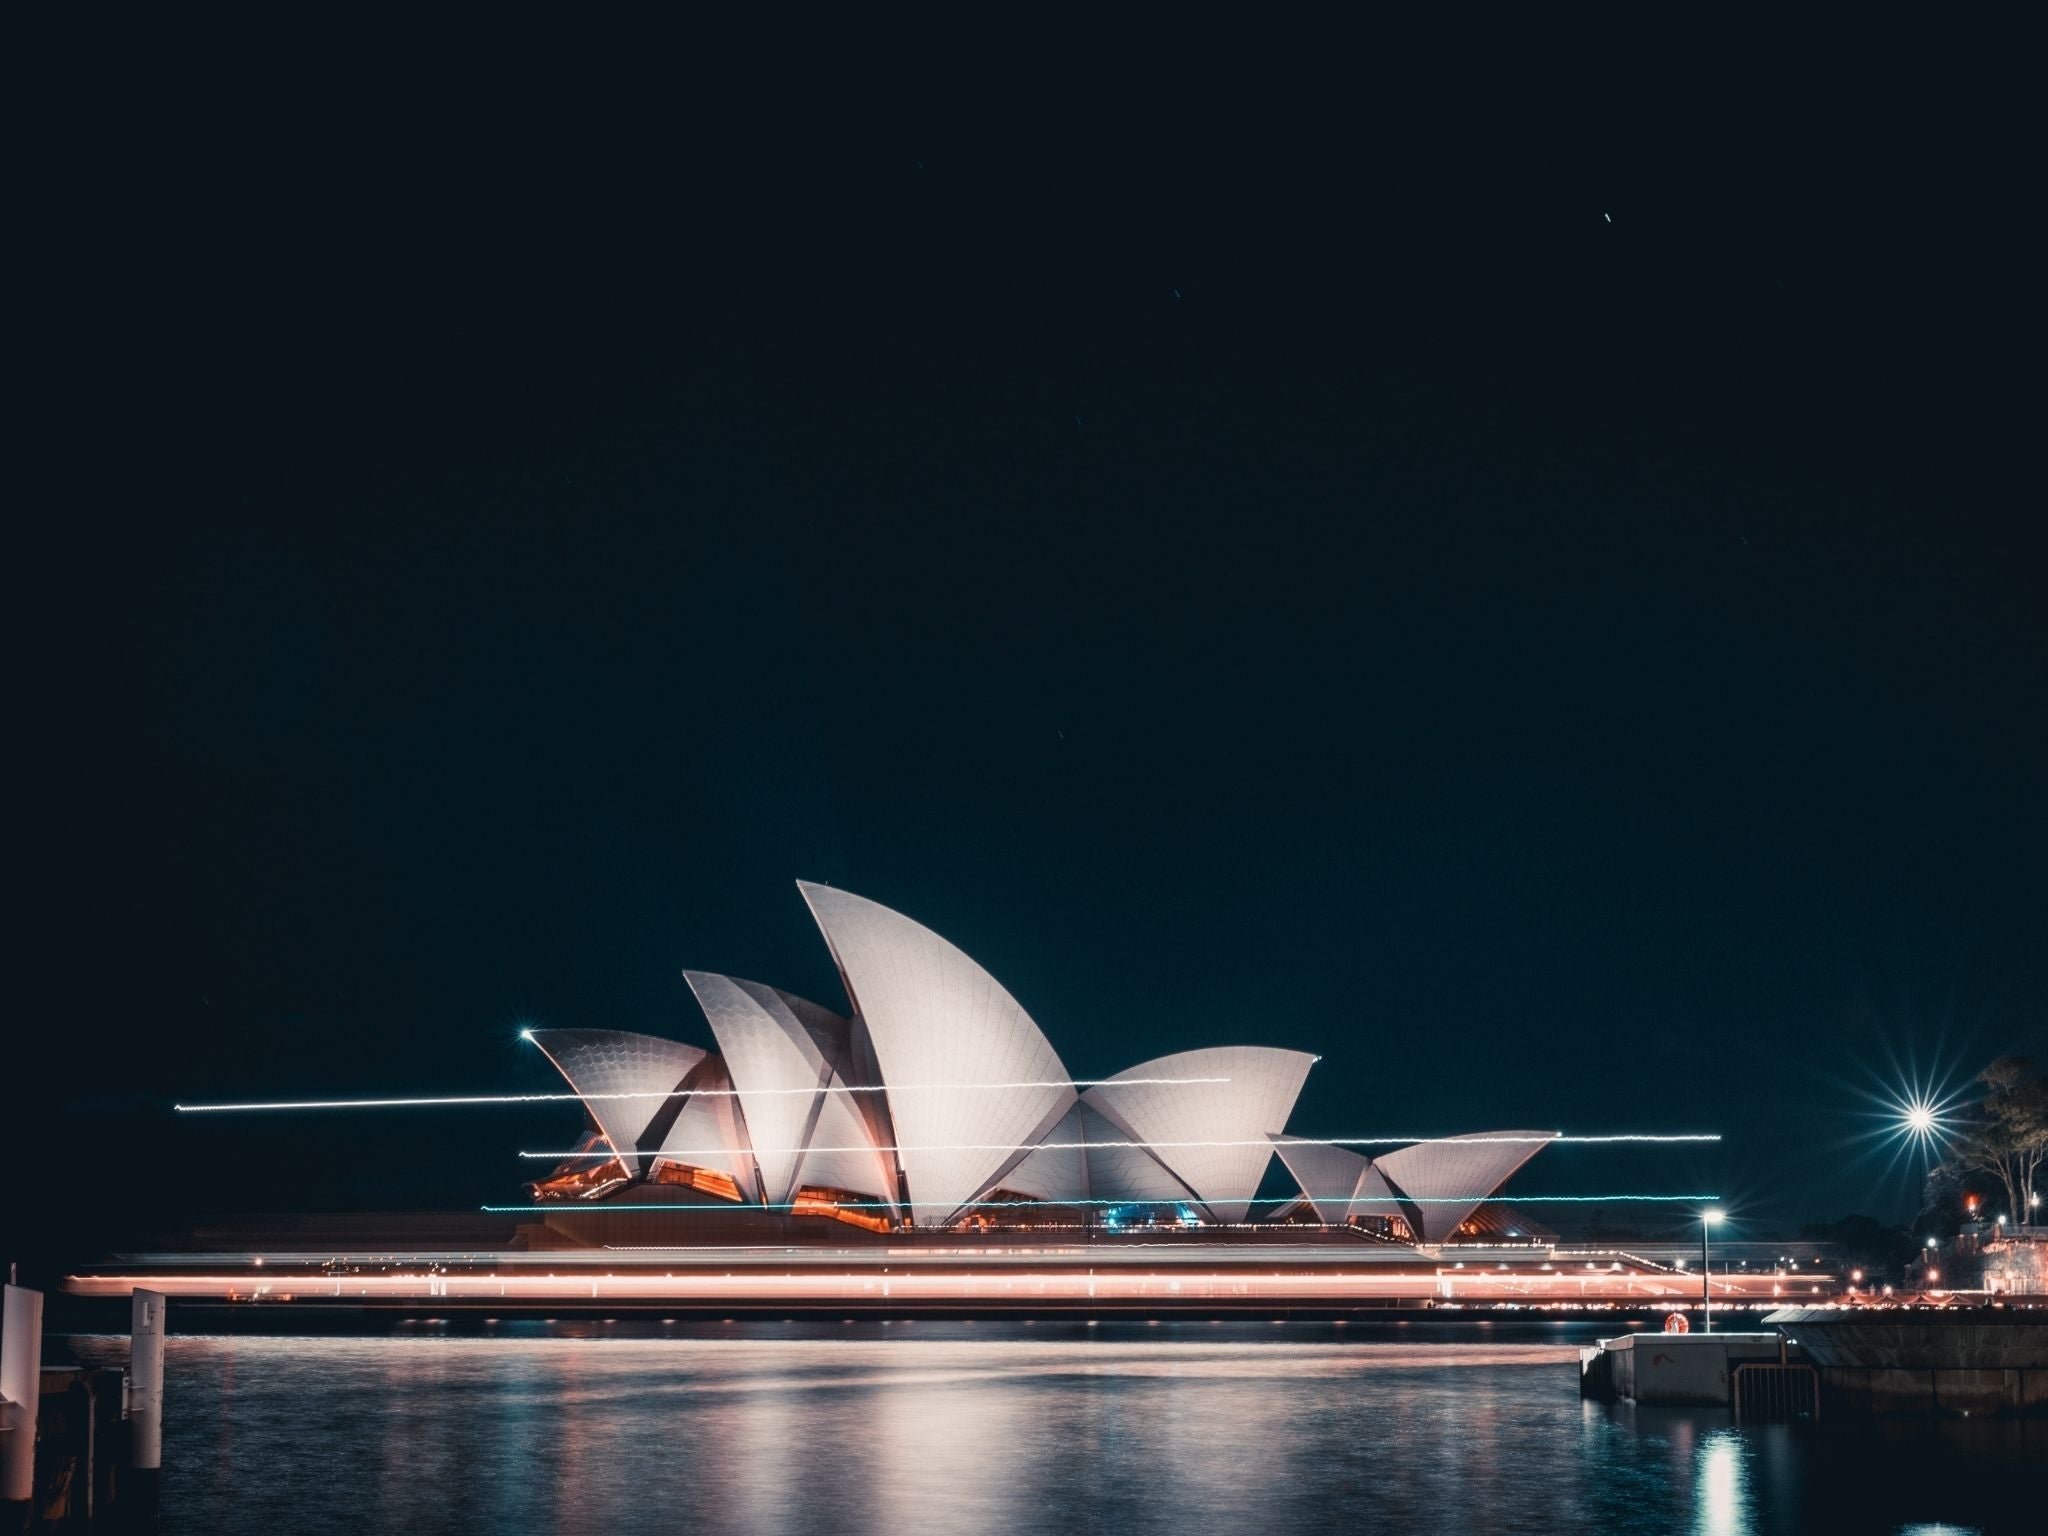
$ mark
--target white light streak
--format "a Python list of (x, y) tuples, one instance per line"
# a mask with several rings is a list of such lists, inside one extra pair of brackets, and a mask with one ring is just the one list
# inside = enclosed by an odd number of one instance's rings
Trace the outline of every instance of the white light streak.
[[(678, 1096), (673, 1089), (597, 1093), (560, 1092), (493, 1095), (462, 1095), (352, 1099), (176, 1104), (172, 1107), (182, 1113), (444, 1107), (560, 1102), (586, 1102), (595, 1100), (664, 1099)], [(774, 1094), (947, 1092), (996, 1091), (1066, 1086), (1085, 1089), (1106, 1082), (1160, 1086), (1228, 1083), (1229, 1077), (1171, 1077), (1146, 1079), (1065, 1080), (989, 1083), (914, 1084), (878, 1086), (833, 1085), (813, 1087), (756, 1089), (749, 1092)], [(739, 1090), (694, 1089), (682, 1097), (703, 1098), (741, 1097)]]
[[(1266, 1138), (1161, 1141), (1115, 1140), (1003, 1143), (778, 1147), (753, 1147), (757, 1155), (770, 1156), (795, 1153), (928, 1152), (1039, 1150), (1229, 1148), (1273, 1145)], [(1291, 1137), (1286, 1144), (1335, 1146), (1410, 1145), (1420, 1142), (1487, 1143), (1679, 1143), (1720, 1142), (1720, 1133), (1679, 1135), (1639, 1134), (1437, 1137)], [(664, 1148), (658, 1155), (669, 1159), (730, 1154), (733, 1147)], [(594, 1155), (588, 1149), (557, 1151), (520, 1151), (519, 1158), (537, 1160), (579, 1158)]]

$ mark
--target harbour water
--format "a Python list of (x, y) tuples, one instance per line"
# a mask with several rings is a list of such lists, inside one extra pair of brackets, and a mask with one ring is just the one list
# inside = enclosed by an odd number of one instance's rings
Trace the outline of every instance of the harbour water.
[[(363, 1531), (811, 1533), (1260, 1532), (1827, 1532), (2040, 1531), (2048, 1499), (2025, 1482), (2048, 1458), (2048, 1424), (1730, 1425), (1725, 1413), (1656, 1411), (1581, 1401), (1574, 1360), (1585, 1330), (1515, 1329), (1475, 1343), (1476, 1330), (1227, 1324), (727, 1324), (621, 1319), (614, 1323), (403, 1324), (373, 1336), (177, 1335), (168, 1344), (162, 1527), (171, 1532)], [(126, 1340), (83, 1336), (52, 1343), (86, 1364), (121, 1358)]]

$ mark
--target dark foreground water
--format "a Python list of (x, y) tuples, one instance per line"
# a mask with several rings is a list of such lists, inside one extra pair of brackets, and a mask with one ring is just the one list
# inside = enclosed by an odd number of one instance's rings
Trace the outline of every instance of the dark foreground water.
[[(1231, 1532), (1871, 1532), (2048, 1530), (2048, 1495), (2024, 1487), (2048, 1465), (2048, 1425), (1732, 1427), (1724, 1413), (1637, 1410), (1581, 1402), (1570, 1342), (1437, 1342), (1428, 1334), (1305, 1326), (924, 1324), (886, 1326), (503, 1325), (457, 1335), (424, 1323), (381, 1337), (173, 1337), (166, 1369), (164, 1527), (171, 1532), (397, 1531), (786, 1533)], [(126, 1341), (79, 1338), (69, 1348), (86, 1361), (121, 1358)]]

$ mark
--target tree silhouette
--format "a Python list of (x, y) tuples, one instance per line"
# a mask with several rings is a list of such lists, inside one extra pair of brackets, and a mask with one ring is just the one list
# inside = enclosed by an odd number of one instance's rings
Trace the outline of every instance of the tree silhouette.
[(2034, 1213), (2033, 1200), (2044, 1162), (2048, 1162), (2048, 1079), (2036, 1072), (2030, 1058), (2008, 1055), (1991, 1062), (1977, 1079), (1987, 1089), (1953, 1146), (1949, 1166), (1960, 1172), (1980, 1172), (1999, 1179), (2006, 1193), (2009, 1221), (2014, 1225), (2026, 1225)]

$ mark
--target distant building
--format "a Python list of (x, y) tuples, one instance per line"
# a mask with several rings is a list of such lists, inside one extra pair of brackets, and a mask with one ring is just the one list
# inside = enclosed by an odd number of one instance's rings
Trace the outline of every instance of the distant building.
[[(527, 1032), (584, 1101), (588, 1128), (574, 1155), (531, 1187), (535, 1203), (590, 1210), (684, 1203), (833, 1220), (873, 1232), (1030, 1226), (1076, 1210), (1099, 1224), (1138, 1221), (1221, 1228), (1265, 1216), (1362, 1226), (1398, 1242), (1437, 1243), (1475, 1236), (1548, 1235), (1486, 1199), (1555, 1132), (1500, 1132), (1421, 1143), (1373, 1157), (1283, 1134), (1314, 1055), (1258, 1045), (1198, 1049), (1160, 1057), (1099, 1082), (1077, 1086), (1040, 1028), (999, 982), (951, 943), (897, 912), (846, 891), (798, 883), (835, 959), (853, 1009), (848, 1017), (773, 987), (712, 973), (685, 972), (718, 1051), (638, 1033), (544, 1028)], [(1302, 1192), (1279, 1212), (1261, 1213), (1254, 1204), (1276, 1149)]]
[(1997, 1235), (1982, 1245), (1982, 1286), (1989, 1291), (2005, 1294), (2038, 1295), (2048, 1294), (2048, 1233), (2035, 1228), (2028, 1228)]

